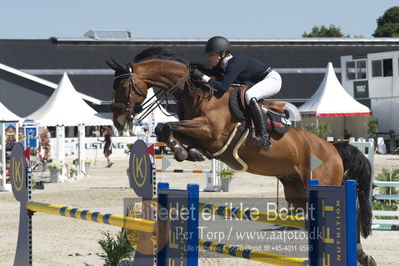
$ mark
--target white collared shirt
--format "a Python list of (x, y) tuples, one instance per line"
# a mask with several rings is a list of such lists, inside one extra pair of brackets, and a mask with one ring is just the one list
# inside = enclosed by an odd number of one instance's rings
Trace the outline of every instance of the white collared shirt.
[(233, 55), (230, 54), (229, 56), (225, 57), (224, 61), (223, 59), (223, 64), (221, 66), (224, 70), (225, 71), (226, 71), (229, 60), (233, 58)]

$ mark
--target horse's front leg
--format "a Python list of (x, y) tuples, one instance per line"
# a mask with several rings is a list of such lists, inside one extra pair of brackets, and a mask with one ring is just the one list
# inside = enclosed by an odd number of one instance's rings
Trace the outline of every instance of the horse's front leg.
[(193, 149), (185, 149), (183, 145), (179, 142), (181, 141), (184, 144), (190, 146), (196, 146), (193, 140), (211, 140), (210, 130), (206, 119), (202, 118), (198, 118), (193, 120), (185, 120), (177, 122), (172, 122), (165, 124), (158, 124), (155, 130), (155, 132), (159, 140), (165, 142), (171, 149), (175, 155), (176, 160), (181, 161), (188, 159), (195, 161), (199, 161), (203, 160), (202, 155), (197, 151)]
[(159, 123), (156, 127), (155, 129), (155, 133), (157, 137), (157, 140), (165, 143), (171, 149), (174, 154), (176, 160), (178, 161), (182, 161), (187, 159), (188, 157), (188, 153), (186, 149), (173, 135), (173, 133), (169, 125), (168, 124), (170, 123), (164, 124), (165, 123)]

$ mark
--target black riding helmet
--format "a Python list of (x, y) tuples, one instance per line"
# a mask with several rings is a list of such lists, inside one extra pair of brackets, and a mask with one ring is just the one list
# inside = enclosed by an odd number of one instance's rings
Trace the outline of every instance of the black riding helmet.
[(216, 36), (211, 38), (207, 41), (205, 49), (205, 53), (220, 52), (230, 52), (231, 47), (229, 41), (225, 38), (221, 36)]

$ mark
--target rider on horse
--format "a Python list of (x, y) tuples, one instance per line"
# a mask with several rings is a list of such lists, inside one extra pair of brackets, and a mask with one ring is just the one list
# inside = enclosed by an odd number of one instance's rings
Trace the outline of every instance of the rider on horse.
[(262, 110), (258, 104), (258, 100), (270, 97), (276, 94), (280, 91), (282, 83), (280, 75), (262, 62), (254, 58), (248, 56), (235, 54), (231, 53), (231, 47), (229, 42), (226, 38), (219, 36), (215, 36), (208, 40), (205, 50), (207, 54), (207, 58), (213, 68), (220, 68), (223, 74), (221, 81), (214, 80), (197, 69), (192, 69), (191, 76), (196, 79), (199, 79), (210, 84), (219, 91), (223, 93), (236, 81), (243, 83), (249, 82), (253, 84), (245, 93), (245, 100), (250, 109), (250, 113), (255, 126), (256, 138), (258, 145), (263, 147), (266, 151), (270, 145), (269, 139), (265, 124), (263, 120)]

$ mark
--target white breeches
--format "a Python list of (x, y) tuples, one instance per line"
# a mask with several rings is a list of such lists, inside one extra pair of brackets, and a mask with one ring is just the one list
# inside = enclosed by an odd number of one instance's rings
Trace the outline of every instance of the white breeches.
[(249, 104), (250, 100), (250, 99), (254, 97), (258, 99), (258, 100), (268, 98), (276, 94), (280, 91), (282, 84), (282, 82), (281, 77), (279, 73), (273, 70), (264, 78), (264, 79), (254, 85), (248, 90), (246, 91), (245, 96), (246, 103)]

